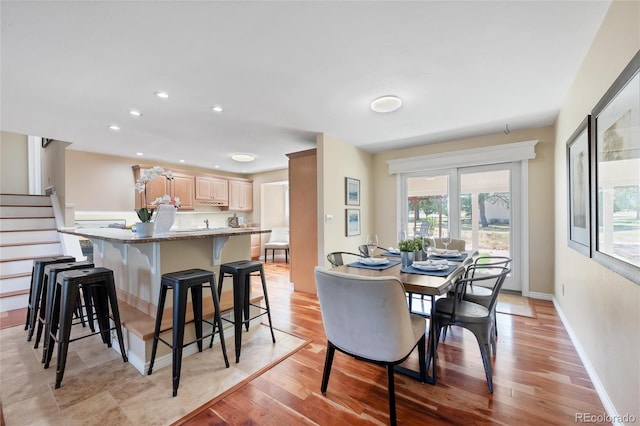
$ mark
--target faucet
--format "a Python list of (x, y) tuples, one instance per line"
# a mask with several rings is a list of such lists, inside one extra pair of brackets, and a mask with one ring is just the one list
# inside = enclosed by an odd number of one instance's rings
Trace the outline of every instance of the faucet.
[(207, 219), (205, 219), (204, 222), (206, 224), (206, 228), (209, 229), (209, 220)]

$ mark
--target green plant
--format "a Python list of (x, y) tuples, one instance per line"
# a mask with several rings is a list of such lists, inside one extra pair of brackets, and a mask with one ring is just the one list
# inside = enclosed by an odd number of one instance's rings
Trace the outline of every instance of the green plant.
[(422, 249), (422, 238), (418, 237), (418, 238), (409, 239), (400, 241), (399, 243), (399, 247), (400, 251), (405, 252), (413, 252), (418, 251)]

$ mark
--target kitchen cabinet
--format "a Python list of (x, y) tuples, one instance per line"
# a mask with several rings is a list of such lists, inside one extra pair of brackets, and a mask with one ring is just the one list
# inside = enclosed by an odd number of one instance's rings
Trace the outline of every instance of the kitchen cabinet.
[(260, 256), (261, 252), (261, 234), (252, 234), (251, 237), (251, 259), (254, 260), (258, 260)]
[(241, 211), (253, 211), (253, 185), (252, 181), (229, 179), (229, 197), (228, 210)]
[(229, 202), (228, 191), (228, 180), (212, 176), (195, 176), (195, 196), (196, 204), (206, 204), (220, 206), (227, 206)]
[[(147, 208), (156, 208), (151, 203), (158, 198), (168, 195), (171, 197), (177, 197), (181, 200), (179, 210), (194, 210), (194, 176), (178, 172), (172, 172), (173, 179), (169, 180), (164, 176), (159, 176), (148, 182), (146, 186), (146, 194)], [(139, 193), (136, 189), (135, 208), (140, 209), (144, 203), (144, 193)], [(151, 168), (144, 166), (133, 166), (134, 176), (134, 182), (138, 180), (142, 171)]]

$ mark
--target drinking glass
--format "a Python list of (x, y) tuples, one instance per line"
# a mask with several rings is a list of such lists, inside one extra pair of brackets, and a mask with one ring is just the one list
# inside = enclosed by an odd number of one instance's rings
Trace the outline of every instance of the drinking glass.
[(367, 235), (366, 245), (367, 245), (369, 257), (373, 257), (376, 247), (377, 249), (378, 243), (378, 236), (374, 234), (369, 234), (371, 235)]
[(428, 258), (433, 252), (435, 248), (435, 238), (432, 236), (428, 235), (422, 238), (422, 249), (425, 254), (428, 260)]
[(450, 244), (452, 240), (450, 232), (448, 229), (446, 229), (442, 231), (441, 241), (445, 247), (445, 251), (446, 250), (448, 249), (448, 245)]

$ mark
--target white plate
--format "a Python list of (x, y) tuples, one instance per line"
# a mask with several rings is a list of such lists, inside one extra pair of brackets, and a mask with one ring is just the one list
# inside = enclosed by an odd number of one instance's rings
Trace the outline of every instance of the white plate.
[(449, 265), (447, 261), (435, 261), (429, 260), (427, 261), (418, 261), (413, 263), (412, 265), (414, 268), (426, 271), (435, 271), (448, 269)]
[(371, 266), (377, 265), (381, 265), (389, 263), (389, 260), (386, 258), (376, 258), (370, 257), (368, 258), (363, 258), (359, 260), (360, 263)]
[(434, 252), (435, 257), (436, 256), (448, 258), (453, 257), (457, 257), (461, 255), (462, 253), (456, 250), (440, 250), (442, 251), (438, 251)]
[(400, 254), (400, 250), (396, 248), (391, 247), (390, 246), (387, 250), (388, 253), (395, 254)]

